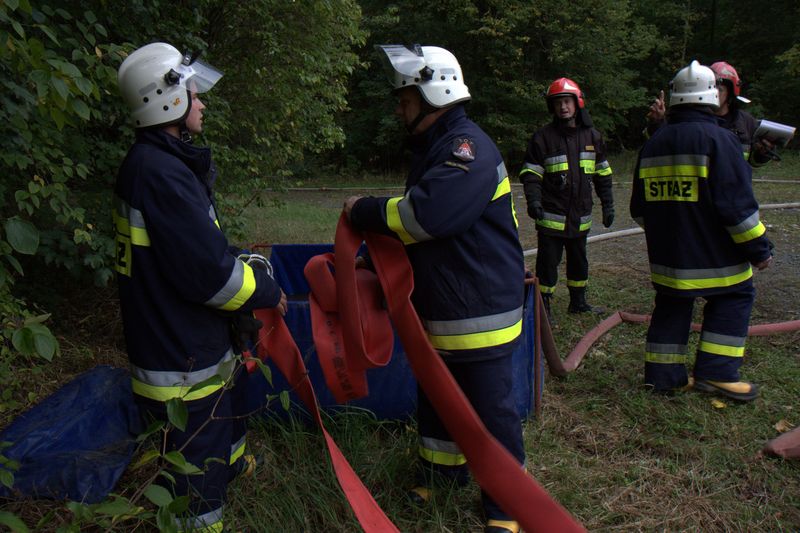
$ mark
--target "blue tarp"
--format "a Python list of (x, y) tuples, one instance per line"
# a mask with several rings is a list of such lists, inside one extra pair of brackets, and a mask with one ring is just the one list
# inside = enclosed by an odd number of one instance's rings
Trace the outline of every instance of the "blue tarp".
[(130, 461), (135, 447), (135, 434), (130, 431), (138, 431), (139, 415), (132, 400), (130, 375), (127, 370), (103, 366), (99, 366), (74, 379), (33, 408), (20, 416), (0, 435), (0, 440), (13, 443), (10, 447), (0, 451), (5, 456), (18, 462), (20, 468), (13, 473), (15, 479), (13, 491), (0, 485), (0, 497), (66, 499), (91, 503), (101, 502), (112, 489)]
[[(337, 407), (336, 403), (325, 382), (313, 342), (308, 295), (309, 287), (302, 273), (304, 266), (312, 256), (333, 251), (333, 245), (273, 245), (270, 257), (276, 279), (288, 296), (288, 311), (285, 319), (302, 355), (321, 406), (328, 409)], [(385, 367), (368, 370), (367, 375), (370, 395), (347, 404), (353, 406), (368, 409), (382, 419), (404, 419), (414, 414), (416, 406), (416, 382), (399, 339), (395, 333), (393, 356), (389, 364)], [(531, 291), (526, 295), (522, 339), (513, 355), (514, 373), (513, 391), (519, 415), (526, 418), (533, 409), (534, 330), (533, 295)], [(273, 387), (258, 373), (250, 377), (250, 408), (255, 409), (262, 405), (267, 395), (274, 395), (290, 387), (273, 365), (272, 369)], [(279, 402), (277, 406), (269, 411), (280, 415), (281, 408)], [(298, 398), (292, 395), (293, 402), (300, 403)]]
[[(21, 465), (14, 473), (15, 481), (13, 491), (0, 485), (0, 497), (67, 499), (92, 503), (102, 501), (112, 489), (130, 461), (135, 447), (135, 435), (141, 431), (138, 412), (132, 400), (130, 376), (127, 370), (100, 366), (79, 376), (32, 409), (17, 418), (0, 436), (0, 440), (14, 443), (0, 452)], [(271, 257), (277, 280), (289, 296), (286, 320), (303, 356), (322, 408), (335, 408), (336, 404), (325, 382), (313, 345), (307, 283), (302, 274), (303, 268), (310, 257), (333, 250), (331, 245), (277, 245), (272, 247)], [(394, 354), (388, 366), (367, 371), (370, 395), (349, 404), (371, 410), (381, 419), (403, 419), (414, 413), (416, 401), (416, 383), (401, 344), (395, 334)], [(515, 369), (513, 391), (521, 418), (529, 415), (533, 407), (533, 298), (528, 294), (523, 322), (523, 339), (513, 356)], [(273, 367), (273, 387), (258, 372), (250, 376), (250, 408), (255, 409), (262, 406), (268, 394), (276, 394), (289, 388), (281, 374)], [(284, 414), (278, 401), (271, 413)]]

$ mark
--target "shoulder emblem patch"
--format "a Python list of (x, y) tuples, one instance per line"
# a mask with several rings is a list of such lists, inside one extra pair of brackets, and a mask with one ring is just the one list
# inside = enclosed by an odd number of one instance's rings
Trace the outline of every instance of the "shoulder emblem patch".
[(595, 147), (592, 145), (588, 145), (585, 147), (585, 151), (595, 151)]
[(459, 159), (469, 162), (475, 160), (476, 152), (475, 146), (471, 139), (467, 138), (458, 138), (453, 142), (452, 154)]
[(445, 165), (460, 169), (466, 172), (469, 172), (470, 170), (468, 166), (462, 163), (460, 163), (456, 161), (449, 160), (444, 162)]

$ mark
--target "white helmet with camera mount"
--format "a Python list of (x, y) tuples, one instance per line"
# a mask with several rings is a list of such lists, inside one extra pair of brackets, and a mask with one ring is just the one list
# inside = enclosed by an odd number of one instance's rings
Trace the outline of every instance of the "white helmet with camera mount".
[(132, 119), (136, 128), (143, 128), (175, 124), (185, 120), (191, 107), (191, 93), (202, 93), (210, 90), (222, 76), (221, 72), (188, 54), (182, 54), (174, 47), (166, 43), (156, 42), (141, 47), (129, 55), (123, 62), (118, 71), (118, 82), (123, 98), (131, 110)]

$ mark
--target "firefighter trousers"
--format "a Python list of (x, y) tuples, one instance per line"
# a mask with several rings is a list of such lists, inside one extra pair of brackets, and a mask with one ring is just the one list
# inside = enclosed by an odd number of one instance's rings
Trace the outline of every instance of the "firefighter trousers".
[[(739, 382), (739, 368), (742, 363), (750, 316), (755, 296), (752, 282), (748, 281), (730, 292), (702, 297), (707, 301), (703, 311), (703, 322), (693, 372), (696, 379), (730, 382)], [(651, 322), (648, 330), (645, 354), (645, 384), (659, 391), (667, 391), (684, 386), (688, 381), (686, 364), (688, 356), (688, 342), (695, 298), (671, 295), (657, 292)]]
[[(246, 421), (244, 416), (247, 408), (246, 388), (248, 375), (242, 364), (238, 365), (233, 378), (234, 384), (228, 390), (224, 388), (204, 398), (185, 402), (188, 412), (188, 419), (184, 432), (174, 427), (166, 433), (165, 451), (180, 451), (188, 463), (201, 469), (202, 475), (184, 475), (170, 468), (170, 473), (175, 481), (173, 486), (164, 478), (160, 476), (158, 483), (177, 496), (189, 495), (190, 499), (189, 512), (179, 517), (179, 530), (216, 531), (222, 529), (222, 514), (226, 496), (228, 482), (242, 469), (246, 432)], [(167, 421), (166, 403), (134, 395), (135, 400), (147, 418)]]
[[(517, 412), (512, 391), (512, 357), (509, 353), (500, 357), (484, 361), (455, 362), (444, 359), (450, 371), (482, 421), (493, 436), (524, 466), (525, 457), (520, 416)], [(470, 477), (465, 457), (450, 436), (423, 391), (419, 387), (417, 416), (420, 439), (420, 462), (417, 483), (429, 487), (442, 480), (460, 485), (466, 484)], [(511, 520), (483, 490), (480, 496), (487, 519)]]
[(539, 231), (537, 235), (538, 248), (536, 262), (536, 275), (540, 282), (540, 289), (543, 294), (554, 294), (558, 278), (558, 267), (561, 262), (563, 251), (566, 250), (566, 264), (567, 286), (572, 287), (586, 287), (588, 279), (588, 261), (586, 247), (587, 238), (586, 234), (573, 238), (565, 238), (552, 236)]

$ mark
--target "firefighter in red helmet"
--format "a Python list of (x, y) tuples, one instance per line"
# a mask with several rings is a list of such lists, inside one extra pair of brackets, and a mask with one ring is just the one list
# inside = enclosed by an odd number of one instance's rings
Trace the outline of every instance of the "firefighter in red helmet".
[(569, 313), (602, 312), (602, 309), (593, 307), (587, 303), (588, 261), (586, 251), (586, 239), (592, 223), (592, 184), (602, 204), (602, 224), (609, 228), (614, 221), (614, 207), (612, 191), (612, 170), (606, 158), (605, 147), (601, 134), (594, 128), (585, 106), (584, 96), (578, 84), (569, 78), (559, 78), (552, 82), (545, 96), (548, 109), (553, 116), (552, 122), (535, 132), (529, 142), (523, 167), (518, 176), (524, 187), (529, 216), (536, 221), (538, 244), (536, 269), (548, 317), (551, 318), (550, 305), (558, 279), (557, 269), (565, 248), (567, 283), (570, 295)]
[[(749, 113), (741, 108), (741, 105), (751, 102), (741, 94), (742, 81), (736, 69), (726, 61), (719, 61), (709, 65), (716, 77), (716, 84), (719, 94), (719, 108), (715, 110), (715, 114), (719, 117), (721, 126), (731, 131), (739, 138), (744, 158), (751, 166), (756, 167), (762, 166), (771, 160), (770, 152), (774, 149), (774, 145), (766, 139), (760, 138), (755, 140), (755, 132), (758, 126), (757, 120)], [(665, 123), (666, 108), (662, 91), (651, 105), (647, 116), (648, 122), (647, 132), (648, 137)]]

